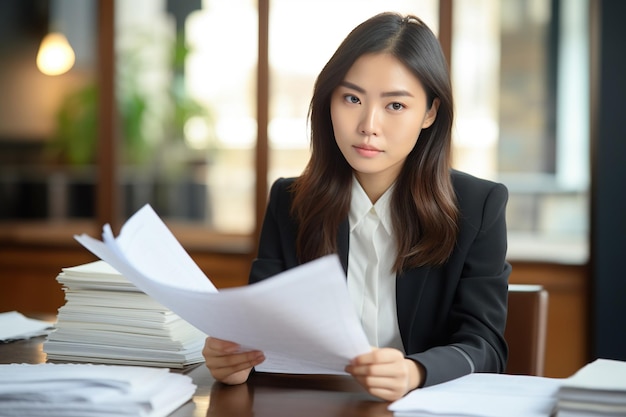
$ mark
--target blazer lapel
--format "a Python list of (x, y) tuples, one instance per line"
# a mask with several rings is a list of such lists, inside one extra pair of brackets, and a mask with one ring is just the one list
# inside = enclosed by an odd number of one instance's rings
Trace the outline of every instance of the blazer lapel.
[(347, 276), (348, 255), (349, 249), (349, 222), (347, 218), (339, 225), (337, 240), (337, 251), (346, 276)]
[(418, 316), (418, 310), (426, 300), (422, 300), (424, 286), (428, 278), (431, 268), (429, 267), (419, 267), (407, 271), (401, 274), (396, 277), (396, 304), (398, 324), (403, 341), (405, 345), (405, 349), (409, 349), (412, 347), (407, 346), (407, 342), (414, 339), (411, 334), (412, 329), (419, 328), (413, 324)]

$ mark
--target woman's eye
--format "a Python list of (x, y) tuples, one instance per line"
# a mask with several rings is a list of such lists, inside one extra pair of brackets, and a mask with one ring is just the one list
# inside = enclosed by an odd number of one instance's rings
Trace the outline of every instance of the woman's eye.
[(360, 102), (359, 98), (353, 95), (349, 94), (345, 96), (345, 100), (350, 103), (355, 104), (359, 104)]
[(391, 110), (398, 111), (403, 109), (404, 107), (404, 105), (400, 103), (395, 102), (390, 104), (388, 106)]

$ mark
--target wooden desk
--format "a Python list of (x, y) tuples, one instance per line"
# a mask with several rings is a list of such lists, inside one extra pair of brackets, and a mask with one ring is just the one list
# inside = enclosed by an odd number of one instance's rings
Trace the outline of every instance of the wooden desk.
[[(284, 416), (315, 417), (392, 417), (393, 413), (387, 410), (388, 403), (379, 400), (366, 393), (350, 376), (302, 376), (267, 374), (253, 374), (245, 385), (227, 386), (220, 383), (216, 383), (205, 366), (199, 366), (187, 373), (198, 387), (191, 401), (185, 404), (173, 413), (170, 417), (280, 417)], [(0, 344), (0, 363), (45, 363), (45, 354), (42, 350), (43, 337)]]

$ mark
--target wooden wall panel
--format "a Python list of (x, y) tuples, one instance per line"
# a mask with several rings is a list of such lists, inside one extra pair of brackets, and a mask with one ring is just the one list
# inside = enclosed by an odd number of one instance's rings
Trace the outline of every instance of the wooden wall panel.
[[(30, 246), (4, 247), (0, 249), (0, 312), (16, 310), (26, 314), (55, 314), (60, 306), (64, 304), (64, 295), (61, 285), (56, 281), (56, 277), (63, 267), (75, 266), (96, 260), (94, 256), (78, 245), (74, 247), (42, 247)], [(218, 288), (232, 287), (246, 284), (250, 262), (250, 256), (238, 254), (216, 254), (190, 251), (190, 255), (199, 266)]]
[(26, 314), (55, 314), (57, 310), (64, 302), (64, 295), (61, 285), (56, 281), (56, 277), (63, 267), (75, 266), (95, 260), (94, 256), (80, 248), (60, 247), (3, 247), (0, 252), (0, 311), (9, 311), (16, 310)]
[(241, 286), (247, 284), (251, 259), (250, 255), (234, 254), (217, 254), (194, 252), (190, 252), (190, 255), (217, 288), (223, 288)]

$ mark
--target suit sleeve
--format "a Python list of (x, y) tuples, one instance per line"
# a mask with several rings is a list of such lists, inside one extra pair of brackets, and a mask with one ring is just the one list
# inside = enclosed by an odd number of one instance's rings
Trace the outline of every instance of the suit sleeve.
[[(508, 278), (512, 269), (506, 261), (507, 240), (505, 210), (508, 194), (507, 188), (500, 184), (495, 184), (486, 194), (483, 204), (477, 206), (476, 215), (461, 212), (462, 216), (468, 215), (460, 232), (456, 250), (448, 268), (460, 268), (460, 277), (457, 282), (446, 322), (446, 343), (409, 357), (420, 362), (426, 370), (425, 386), (431, 385), (453, 379), (472, 372), (504, 372), (508, 353), (507, 346), (503, 336), (506, 321), (508, 289)], [(464, 198), (480, 200), (480, 196), (471, 195)], [(448, 271), (448, 275), (459, 275), (456, 271)]]
[(282, 272), (297, 265), (295, 257), (295, 225), (289, 213), (291, 198), (289, 191), (289, 187), (293, 180), (282, 178), (276, 181), (272, 186), (259, 240), (258, 256), (253, 260), (249, 277), (249, 284), (254, 283)]

